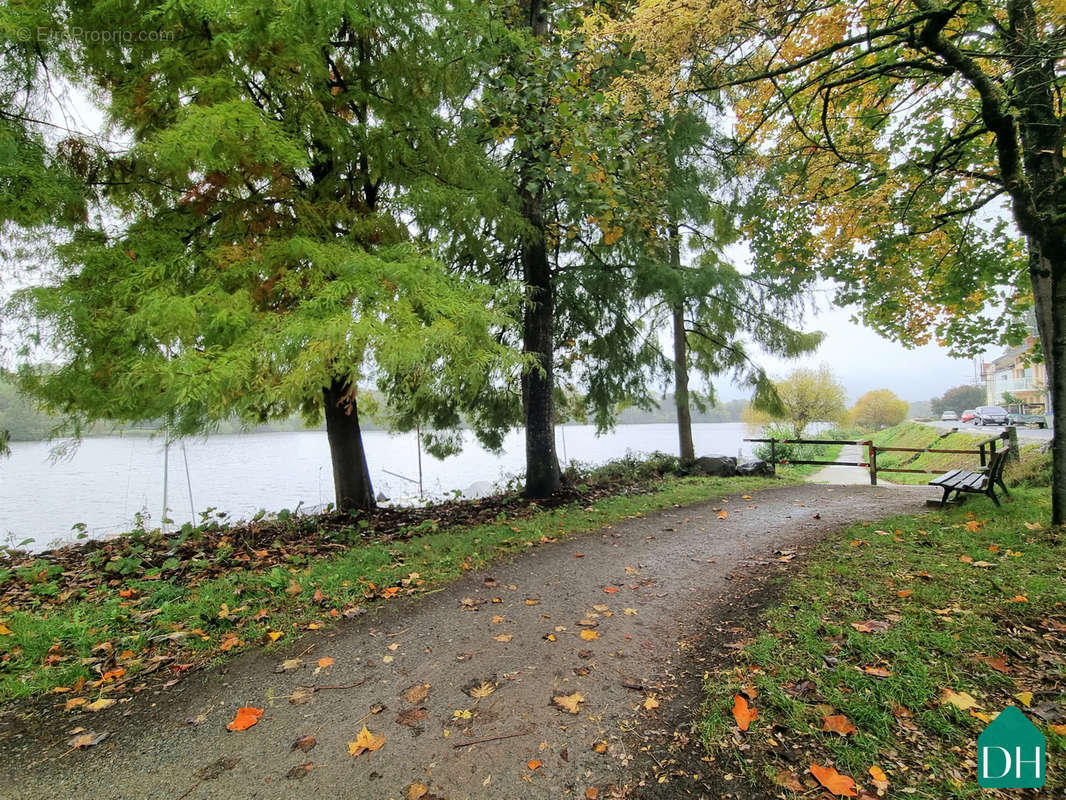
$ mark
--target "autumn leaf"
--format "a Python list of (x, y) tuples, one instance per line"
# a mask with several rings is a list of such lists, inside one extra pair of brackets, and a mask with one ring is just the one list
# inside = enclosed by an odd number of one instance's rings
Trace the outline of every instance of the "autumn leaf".
[(940, 705), (952, 705), (964, 711), (973, 708), (980, 708), (981, 707), (977, 700), (971, 695), (965, 692), (958, 693), (950, 689), (945, 688), (941, 690), (940, 701)]
[(596, 787), (588, 787), (585, 791), (585, 795), (586, 800), (596, 800), (599, 796), (599, 789)]
[(505, 617), (503, 616), (497, 615), (492, 617), (492, 623), (495, 624), (501, 623), (505, 621)]
[(87, 704), (88, 702), (87, 698), (71, 698), (66, 701), (64, 705), (64, 711), (70, 711), (74, 709)]
[(608, 586), (603, 589), (604, 592), (609, 594), (613, 594), (618, 592), (617, 588), (612, 586)]
[(428, 695), (432, 684), (426, 683), (420, 683), (411, 686), (404, 691), (401, 696), (407, 702), (411, 704), (416, 704), (422, 702)]
[(857, 797), (856, 785), (853, 779), (845, 775), (840, 774), (834, 767), (823, 767), (813, 762), (809, 770), (822, 786), (835, 795), (845, 797)]
[(1043, 526), (1038, 522), (1027, 522), (1023, 524), (1028, 530), (1033, 531), (1039, 531), (1043, 529)]
[(500, 634), (492, 638), (498, 642), (506, 643), (511, 641), (513, 637), (513, 634)]
[(290, 750), (299, 750), (306, 753), (315, 747), (317, 743), (315, 737), (311, 735), (306, 735), (300, 737), (292, 743)]
[(660, 707), (660, 703), (657, 699), (655, 694), (651, 694), (647, 696), (643, 704), (644, 709), (650, 711)]
[(724, 520), (728, 518), (728, 511), (724, 509), (717, 512), (717, 519)]
[(348, 751), (351, 756), (356, 757), (367, 751), (375, 751), (380, 749), (386, 742), (386, 737), (382, 734), (372, 734), (365, 724), (354, 742), (348, 742)]
[(488, 681), (484, 681), (479, 684), (472, 686), (467, 690), (467, 694), (474, 699), (484, 699), (493, 693), (497, 689), (496, 685)]
[(1010, 671), (1006, 663), (1005, 656), (1001, 655), (995, 657), (979, 655), (976, 657), (978, 661), (984, 663), (996, 671), (1006, 674)]
[(426, 796), (429, 791), (428, 787), (421, 783), (416, 782), (411, 785), (408, 790), (408, 800), (420, 800)]
[(594, 640), (599, 638), (598, 634), (595, 630), (584, 629), (580, 631), (580, 638), (586, 641)]
[(1028, 691), (1022, 691), (1013, 696), (1026, 707), (1030, 707), (1034, 696), (1032, 692)]
[(284, 632), (272, 631), (273, 632), (268, 632), (267, 636), (271, 642), (275, 642), (284, 636)]
[(970, 519), (965, 525), (965, 529), (969, 532), (978, 532), (982, 524), (976, 519)]
[(635, 609), (627, 607), (623, 611), (624, 615), (629, 616), (634, 616), (638, 613)]
[(0, 622), (0, 635), (12, 635), (12, 630), (4, 624)]
[(1066, 737), (1066, 724), (1056, 724), (1048, 726), (1050, 730), (1058, 735)]
[(869, 633), (882, 633), (889, 628), (889, 623), (884, 621), (874, 620), (867, 620), (860, 622), (854, 622), (850, 623), (851, 627), (860, 632)]
[(913, 590), (901, 590), (897, 592), (897, 596), (901, 598), (905, 598), (910, 596), (913, 594)]
[(117, 700), (110, 698), (101, 698), (85, 706), (86, 709), (95, 712), (101, 711), (111, 707), (117, 703)]
[(586, 700), (578, 691), (572, 694), (564, 696), (555, 696), (552, 698), (553, 702), (562, 709), (572, 714), (578, 714), (580, 710), (580, 704)]
[(879, 767), (875, 765), (870, 767), (868, 771), (876, 787), (880, 793), (885, 792), (889, 786), (889, 782), (886, 773)]
[(879, 678), (888, 678), (893, 674), (887, 669), (879, 667), (873, 667), (867, 666), (862, 669), (867, 674)]
[(992, 722), (998, 714), (989, 714), (971, 709), (969, 711), (970, 716), (980, 720), (986, 724), (988, 724)]
[(319, 659), (317, 663), (319, 667), (324, 669), (330, 667), (335, 663), (333, 658), (329, 657), (324, 657)]
[(750, 706), (747, 700), (743, 695), (737, 694), (734, 699), (733, 716), (739, 728), (743, 731), (748, 731), (751, 722), (757, 718), (757, 711), (754, 706)]
[(76, 749), (83, 749), (94, 746), (109, 737), (110, 733), (106, 732), (96, 733), (89, 731), (73, 736), (67, 743), (69, 747)]
[(238, 710), (234, 719), (227, 726), (227, 730), (234, 731), (244, 731), (258, 723), (264, 712), (262, 708), (248, 707), (241, 707)]
[(542, 766), (542, 762), (538, 760), (531, 760), (527, 762), (527, 766), (532, 772)]
[(857, 728), (849, 721), (845, 715), (838, 714), (823, 717), (823, 725), (822, 730), (832, 732), (845, 736), (857, 733)]

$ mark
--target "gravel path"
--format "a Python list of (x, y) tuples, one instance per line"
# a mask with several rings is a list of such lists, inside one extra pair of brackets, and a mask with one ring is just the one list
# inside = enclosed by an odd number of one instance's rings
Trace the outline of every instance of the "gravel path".
[[(586, 790), (628, 785), (635, 755), (629, 731), (659, 724), (670, 695), (656, 690), (677, 662), (680, 632), (711, 627), (721, 603), (757, 564), (778, 561), (778, 552), (802, 545), (849, 521), (923, 511), (927, 488), (804, 485), (770, 489), (634, 518), (594, 533), (551, 544), (421, 598), (392, 601), (334, 631), (306, 636), (283, 652), (248, 654), (220, 670), (192, 675), (170, 689), (144, 694), (103, 712), (70, 713), (59, 730), (16, 719), (9, 710), (0, 713), (0, 797), (11, 798), (317, 798), (543, 798), (586, 797)], [(353, 757), (347, 748), (364, 725), (387, 738), (381, 749)], [(65, 743), (76, 726), (110, 736), (93, 748), (68, 752)], [(245, 732), (225, 730), (241, 705), (266, 709), (262, 720)], [(577, 715), (561, 710), (552, 697), (582, 696)], [(301, 686), (351, 686), (310, 693), (308, 702), (293, 704)], [(317, 744), (306, 753), (291, 747), (302, 736), (313, 736)], [(281, 661), (301, 656), (303, 667), (279, 673)], [(402, 699), (405, 691), (428, 683), (425, 698)], [(493, 691), (479, 700), (465, 690), (484, 684)], [(322, 657), (334, 660), (328, 668), (316, 666)]]

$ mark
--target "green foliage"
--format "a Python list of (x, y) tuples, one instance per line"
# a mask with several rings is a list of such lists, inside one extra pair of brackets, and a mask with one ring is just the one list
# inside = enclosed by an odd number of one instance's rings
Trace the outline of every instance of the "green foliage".
[(932, 414), (938, 418), (945, 410), (952, 410), (961, 415), (964, 410), (973, 409), (987, 403), (986, 392), (984, 386), (966, 385), (961, 385), (948, 390), (940, 397), (934, 398), (930, 401)]

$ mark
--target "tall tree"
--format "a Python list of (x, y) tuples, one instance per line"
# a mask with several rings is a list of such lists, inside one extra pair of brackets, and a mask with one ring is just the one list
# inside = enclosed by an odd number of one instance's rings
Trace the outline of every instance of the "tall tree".
[(860, 397), (850, 413), (853, 423), (867, 429), (878, 430), (901, 423), (906, 418), (909, 408), (909, 404), (887, 389), (869, 391)]
[[(695, 89), (733, 87), (742, 91), (737, 107), (740, 132), (765, 145), (768, 165), (782, 177), (781, 192), (770, 197), (760, 250), (797, 274), (817, 270), (842, 282), (841, 300), (860, 302), (867, 323), (908, 343), (935, 337), (966, 353), (1000, 340), (1015, 342), (1023, 336), (1022, 313), (1034, 304), (1058, 419), (1066, 409), (1066, 316), (1066, 183), (1063, 179), (1066, 75), (1059, 67), (1066, 52), (1066, 19), (1058, 5), (1030, 0), (1004, 0), (988, 4), (945, 4), (935, 0), (910, 0), (904, 4), (870, 2), (812, 5), (784, 1), (766, 4), (704, 2), (663, 9), (661, 3), (644, 0), (632, 26), (642, 46), (657, 50), (667, 37), (666, 56), (689, 63)], [(1053, 524), (1066, 524), (1066, 427), (1057, 425), (1054, 437)], [(1008, 208), (1013, 226), (998, 212)]]
[(941, 397), (933, 398), (931, 402), (931, 410), (934, 415), (939, 417), (945, 410), (952, 410), (959, 414), (968, 409), (973, 409), (987, 402), (987, 393), (984, 386), (962, 385), (947, 390)]
[[(127, 152), (88, 151), (78, 175), (101, 197), (102, 214), (80, 225), (58, 249), (59, 277), (20, 294), (18, 309), (41, 350), (27, 352), (21, 382), (50, 408), (80, 422), (101, 418), (117, 420), (161, 419), (174, 435), (196, 432), (231, 414), (254, 423), (300, 411), (312, 419), (325, 415), (339, 509), (368, 508), (375, 502), (359, 425), (361, 385), (376, 378), (394, 402), (414, 414), (434, 394), (460, 406), (478, 393), (481, 383), (502, 380), (515, 359), (490, 333), (507, 323), (508, 303), (489, 287), (452, 276), (411, 237), (407, 224), (414, 196), (437, 192), (436, 159), (446, 159), (452, 124), (443, 111), (462, 102), (462, 38), (453, 27), (455, 4), (425, 0), (383, 4), (321, 0), (299, 4), (252, 2), (125, 3), (70, 0), (53, 23), (103, 31), (120, 13), (129, 27), (173, 32), (171, 42), (86, 39), (57, 60), (71, 82), (85, 80), (106, 100), (110, 124), (134, 143)], [(42, 370), (34, 360), (58, 352), (59, 365)]]

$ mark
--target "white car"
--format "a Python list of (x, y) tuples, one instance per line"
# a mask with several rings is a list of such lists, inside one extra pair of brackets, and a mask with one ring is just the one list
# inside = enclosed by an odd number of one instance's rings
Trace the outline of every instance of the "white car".
[(942, 413), (941, 417), (941, 421), (958, 421), (958, 416), (956, 412), (952, 410), (947, 410)]

